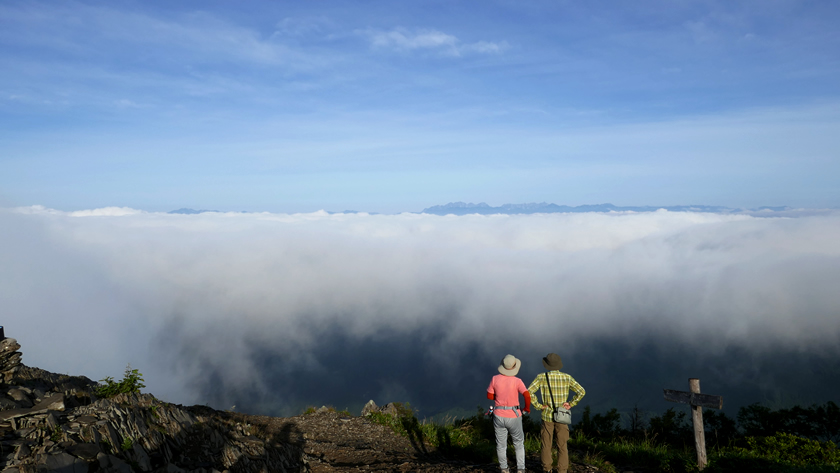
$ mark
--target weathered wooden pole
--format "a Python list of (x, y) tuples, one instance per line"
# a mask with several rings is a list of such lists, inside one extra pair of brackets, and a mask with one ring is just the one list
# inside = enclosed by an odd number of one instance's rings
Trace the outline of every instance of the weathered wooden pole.
[[(707, 460), (705, 444), (704, 426), (702, 414), (702, 406), (696, 405), (691, 405), (693, 425), (698, 467), (700, 470), (704, 469), (707, 464)], [(700, 394), (700, 382), (698, 378), (689, 378), (689, 384), (690, 392), (696, 394)]]
[(702, 414), (702, 408), (706, 407), (718, 409), (722, 409), (722, 397), (717, 395), (700, 394), (700, 388), (699, 379), (695, 378), (689, 378), (689, 384), (690, 392), (677, 391), (666, 389), (664, 391), (664, 397), (667, 401), (690, 404), (692, 410), (693, 430), (694, 430), (698, 467), (701, 471), (707, 464), (704, 429)]

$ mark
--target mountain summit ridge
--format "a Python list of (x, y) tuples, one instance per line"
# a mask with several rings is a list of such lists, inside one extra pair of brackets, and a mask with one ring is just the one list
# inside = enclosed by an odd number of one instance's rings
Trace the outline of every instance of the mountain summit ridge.
[[(110, 398), (97, 398), (97, 383), (85, 377), (57, 374), (21, 364), (20, 344), (13, 338), (1, 338), (0, 345), (0, 437), (2, 441), (1, 471), (7, 473), (236, 473), (388, 471), (423, 471), (437, 473), (498, 472), (496, 463), (478, 464), (446, 456), (421, 440), (397, 435), (390, 427), (373, 422), (366, 416), (354, 416), (325, 407), (298, 416), (283, 418), (216, 410), (206, 406), (184, 406), (161, 401), (151, 394), (123, 393)], [(572, 472), (597, 472), (594, 467), (574, 464)]]

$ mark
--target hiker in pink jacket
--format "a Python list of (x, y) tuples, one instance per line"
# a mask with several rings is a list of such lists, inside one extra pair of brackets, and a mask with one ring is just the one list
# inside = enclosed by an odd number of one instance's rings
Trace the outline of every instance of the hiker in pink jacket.
[(507, 437), (510, 432), (514, 446), (518, 472), (525, 473), (525, 455), (523, 426), (519, 403), (519, 395), (522, 394), (524, 398), (524, 406), (521, 410), (529, 414), (531, 401), (530, 394), (521, 379), (515, 376), (520, 371), (521, 361), (510, 354), (505, 356), (498, 368), (500, 374), (493, 377), (487, 389), (487, 398), (495, 401), (493, 418), (497, 449), (497, 455), (502, 473), (509, 473), (507, 457)]

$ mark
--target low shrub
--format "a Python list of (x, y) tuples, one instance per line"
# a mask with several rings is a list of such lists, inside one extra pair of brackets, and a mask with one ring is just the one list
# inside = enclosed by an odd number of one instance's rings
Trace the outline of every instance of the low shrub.
[(840, 452), (835, 444), (831, 441), (823, 442), (802, 438), (786, 432), (778, 432), (774, 435), (763, 437), (747, 437), (745, 440), (747, 447), (734, 447), (728, 450), (736, 457), (747, 458), (762, 458), (773, 462), (798, 466), (813, 465), (840, 467)]
[(569, 440), (570, 450), (576, 450), (584, 453), (576, 455), (579, 461), (597, 466), (604, 471), (615, 471), (614, 465), (620, 465), (636, 470), (657, 472), (682, 473), (696, 470), (694, 452), (683, 449), (677, 449), (650, 439), (635, 439), (617, 438), (613, 440), (603, 440), (591, 438), (577, 431)]
[[(652, 430), (643, 431), (644, 437), (618, 430), (615, 412), (600, 416), (588, 414), (584, 428), (575, 428), (569, 441), (571, 461), (595, 466), (605, 473), (614, 473), (625, 470), (668, 473), (698, 473), (693, 438), (689, 444), (686, 438), (684, 417), (672, 410), (652, 419)], [(731, 427), (723, 417), (718, 423), (721, 431), (725, 433), (730, 445), (713, 447), (708, 450), (709, 465), (702, 473), (840, 473), (840, 452), (833, 442), (808, 439), (784, 432), (778, 432), (771, 436), (742, 437), (736, 441), (730, 437)], [(480, 407), (474, 416), (440, 424), (418, 421), (413, 410), (406, 404), (398, 404), (395, 416), (376, 412), (367, 415), (371, 421), (391, 427), (395, 432), (410, 439), (418, 451), (429, 444), (448, 456), (482, 462), (492, 462), (496, 456), (492, 420)], [(536, 455), (540, 452), (539, 423), (525, 415), (523, 425), (526, 434), (525, 445), (527, 454)], [(513, 455), (511, 445), (508, 454)]]
[(110, 398), (122, 393), (139, 393), (141, 389), (146, 387), (141, 373), (136, 369), (131, 369), (130, 363), (126, 367), (123, 379), (116, 383), (112, 377), (107, 377), (99, 381), (101, 385), (95, 390), (95, 394), (99, 397), (106, 398)]

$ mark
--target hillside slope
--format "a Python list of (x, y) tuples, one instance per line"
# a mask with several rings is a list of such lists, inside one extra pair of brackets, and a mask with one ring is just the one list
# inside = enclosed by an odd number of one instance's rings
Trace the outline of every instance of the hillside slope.
[[(440, 455), (430, 447), (394, 434), (390, 428), (371, 422), (365, 417), (350, 416), (323, 408), (311, 414), (282, 418), (218, 411), (205, 406), (182, 406), (161, 401), (150, 394), (121, 394), (109, 399), (98, 399), (94, 393), (97, 384), (86, 377), (60, 375), (23, 365), (17, 341), (8, 337), (0, 342), (0, 470), (9, 473), (59, 472), (63, 473), (114, 472), (196, 473), (227, 472), (328, 472), (369, 470), (449, 472), (498, 471), (496, 464), (474, 464)], [(576, 466), (575, 471), (596, 471), (590, 467)], [(536, 467), (536, 457), (529, 461)]]
[(286, 418), (265, 417), (218, 411), (204, 406), (182, 406), (161, 401), (150, 394), (121, 394), (110, 399), (96, 399), (96, 383), (82, 376), (66, 376), (23, 365), (16, 339), (8, 338), (0, 342), (0, 469), (7, 473), (54, 472), (202, 472), (296, 472), (347, 471), (360, 469), (399, 471), (429, 471), (452, 472), (484, 470), (492, 465), (470, 465), (438, 456), (421, 445), (413, 445), (408, 439), (395, 435), (389, 428), (368, 422), (365, 418), (345, 416), (325, 409), (310, 415)]

